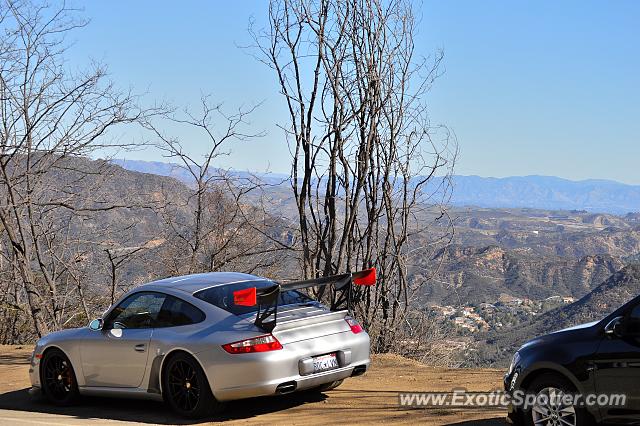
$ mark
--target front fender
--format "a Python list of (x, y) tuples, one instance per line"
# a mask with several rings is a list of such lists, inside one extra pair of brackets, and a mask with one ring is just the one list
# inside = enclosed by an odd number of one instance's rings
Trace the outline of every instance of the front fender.
[(80, 350), (82, 342), (82, 333), (89, 329), (80, 329), (70, 329), (52, 333), (41, 338), (36, 344), (29, 371), (29, 375), (32, 386), (37, 387), (41, 387), (40, 378), (40, 372), (41, 358), (37, 356), (43, 356), (50, 348), (55, 348), (63, 352), (69, 359), (74, 370), (78, 386), (81, 387), (85, 385), (84, 374), (82, 367), (81, 353)]
[(573, 372), (564, 366), (554, 362), (544, 361), (538, 361), (528, 366), (524, 369), (520, 371), (514, 389), (526, 390), (528, 384), (530, 384), (537, 376), (546, 372), (554, 373), (564, 377), (571, 382), (577, 391), (582, 394), (590, 393), (594, 389), (592, 377), (587, 377), (586, 380), (579, 380), (573, 373)]

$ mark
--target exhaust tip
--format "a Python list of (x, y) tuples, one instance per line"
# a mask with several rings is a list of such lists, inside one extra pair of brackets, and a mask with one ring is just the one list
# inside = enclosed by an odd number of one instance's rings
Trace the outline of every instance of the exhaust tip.
[(367, 368), (365, 365), (355, 366), (354, 368), (351, 376), (354, 377), (362, 375), (366, 372)]
[(297, 383), (295, 381), (291, 381), (289, 382), (285, 382), (278, 385), (276, 389), (276, 394), (286, 394), (291, 393), (295, 391), (297, 387)]

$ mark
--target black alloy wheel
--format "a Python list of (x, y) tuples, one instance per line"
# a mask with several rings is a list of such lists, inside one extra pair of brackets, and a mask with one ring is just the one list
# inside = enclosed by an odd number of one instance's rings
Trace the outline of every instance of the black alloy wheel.
[(58, 405), (68, 405), (75, 401), (79, 395), (74, 371), (70, 361), (66, 355), (61, 351), (57, 349), (51, 349), (46, 352), (42, 361), (41, 372), (41, 381), (43, 392), (48, 400)]
[(200, 418), (212, 415), (219, 406), (219, 404), (212, 395), (209, 384), (205, 375), (197, 362), (189, 355), (182, 353), (178, 353), (169, 359), (164, 369), (163, 378), (163, 395), (165, 399), (178, 414), (185, 417), (196, 418)]
[(187, 412), (192, 411), (196, 408), (200, 399), (201, 390), (201, 386), (198, 382), (194, 368), (186, 361), (179, 360), (173, 364), (169, 372), (168, 381), (169, 387), (168, 391), (175, 404), (183, 411)]

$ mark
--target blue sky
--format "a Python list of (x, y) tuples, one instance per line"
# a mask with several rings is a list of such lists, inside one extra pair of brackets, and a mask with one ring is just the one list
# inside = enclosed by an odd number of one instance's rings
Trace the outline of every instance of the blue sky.
[[(430, 0), (415, 4), (421, 19), (416, 48), (425, 57), (441, 47), (445, 51), (444, 72), (428, 96), (432, 122), (446, 124), (456, 132), (461, 150), (456, 173), (498, 176), (538, 174), (559, 176), (572, 179), (604, 178), (640, 185), (640, 1), (513, 1)], [(113, 80), (121, 86), (148, 93), (145, 99), (166, 99), (178, 105), (196, 105), (201, 93), (210, 93), (231, 108), (264, 102), (252, 118), (252, 129), (267, 132), (265, 137), (234, 148), (233, 155), (221, 159), (221, 166), (262, 171), (288, 172), (290, 160), (282, 132), (276, 125), (287, 120), (273, 73), (238, 46), (250, 44), (247, 28), (251, 15), (260, 23), (267, 13), (267, 1), (199, 1), (179, 2), (141, 0), (136, 2), (110, 1), (80, 3), (91, 24), (75, 33), (70, 61), (81, 66), (90, 57), (107, 63)], [(196, 155), (203, 148), (195, 134), (184, 134), (189, 150)], [(148, 151), (128, 154), (129, 158), (162, 160), (159, 153)]]

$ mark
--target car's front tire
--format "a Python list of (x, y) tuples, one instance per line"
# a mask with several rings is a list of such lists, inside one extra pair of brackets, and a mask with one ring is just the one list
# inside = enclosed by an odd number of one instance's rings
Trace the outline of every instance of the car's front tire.
[(56, 348), (53, 348), (46, 351), (41, 362), (40, 370), (42, 391), (47, 400), (57, 405), (64, 406), (71, 405), (78, 400), (79, 394), (76, 377), (73, 367), (69, 359), (64, 352)]
[(176, 353), (167, 360), (163, 369), (162, 380), (162, 393), (165, 400), (176, 413), (184, 417), (196, 419), (207, 417), (212, 415), (219, 411), (221, 406), (212, 393), (206, 376), (199, 364), (193, 357), (185, 353)]
[(561, 376), (552, 374), (543, 374), (533, 380), (531, 384), (527, 387), (527, 394), (531, 394), (536, 396), (536, 401), (533, 407), (528, 407), (524, 413), (525, 426), (546, 426), (551, 425), (574, 426), (586, 426), (592, 424), (591, 418), (584, 408), (574, 405), (567, 405), (562, 402), (562, 396), (567, 394), (576, 395), (576, 389), (568, 380)]

